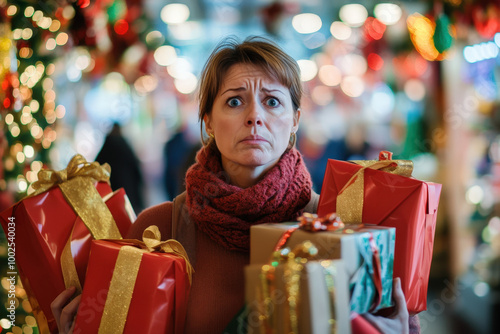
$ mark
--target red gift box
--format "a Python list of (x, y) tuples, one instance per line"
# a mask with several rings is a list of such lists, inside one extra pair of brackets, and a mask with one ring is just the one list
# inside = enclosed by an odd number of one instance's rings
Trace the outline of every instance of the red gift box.
[[(139, 333), (143, 334), (154, 333), (171, 333), (182, 334), (184, 330), (192, 268), (182, 247), (177, 241), (171, 240), (161, 243), (159, 247), (147, 250), (139, 241), (129, 240), (97, 240), (92, 242), (90, 259), (86, 279), (73, 334), (94, 333)], [(166, 253), (163, 244), (167, 244), (167, 247), (176, 251)]]
[[(326, 169), (318, 207), (318, 215), (324, 215), (336, 211), (345, 223), (353, 217), (362, 220), (357, 223), (374, 224), (396, 228), (396, 238), (394, 262), (394, 277), (400, 277), (409, 312), (413, 314), (426, 310), (428, 281), (432, 256), (437, 211), (441, 189), (441, 185), (370, 168), (363, 167), (357, 164), (329, 159)], [(353, 184), (357, 176), (362, 182), (362, 188), (360, 192), (361, 199), (343, 201), (343, 211), (357, 211), (353, 208), (358, 206), (360, 213), (340, 212), (337, 201), (338, 197)], [(386, 163), (374, 162), (379, 164), (374, 168), (389, 167), (395, 164), (398, 160), (390, 160)]]
[[(26, 291), (41, 333), (57, 333), (57, 326), (50, 308), (51, 302), (69, 285), (83, 285), (92, 237), (91, 233), (82, 219), (75, 211), (59, 186), (55, 186), (37, 195), (27, 197), (0, 214), (0, 220), (4, 231), (8, 231), (9, 217), (15, 222), (15, 241), (17, 271), (20, 275), (23, 286)], [(97, 208), (106, 210), (113, 217), (115, 226), (121, 235), (125, 235), (135, 219), (135, 215), (123, 189), (113, 192), (107, 182), (95, 182), (95, 179), (90, 178), (83, 182), (90, 182), (90, 186), (96, 194), (98, 201)], [(65, 282), (61, 261), (64, 249), (70, 250), (69, 255), (70, 264), (74, 268), (67, 271), (67, 281)], [(93, 201), (89, 195), (84, 206)], [(76, 191), (84, 191), (81, 187)], [(103, 235), (108, 234), (105, 230)]]

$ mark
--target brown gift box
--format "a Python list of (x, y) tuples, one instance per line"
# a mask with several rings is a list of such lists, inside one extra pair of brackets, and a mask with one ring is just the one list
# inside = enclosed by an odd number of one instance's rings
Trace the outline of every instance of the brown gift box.
[[(337, 333), (351, 333), (348, 280), (342, 260), (331, 260), (327, 265), (333, 268), (334, 297), (328, 290), (325, 278), (325, 270), (319, 261), (310, 261), (305, 264), (300, 277), (299, 299), (297, 311), (299, 333), (328, 334), (332, 333), (331, 317), (335, 318), (334, 325)], [(262, 296), (262, 282), (261, 277), (262, 265), (250, 265), (245, 268), (246, 284), (246, 299), (248, 311), (248, 334), (266, 333), (262, 318), (263, 311)], [(271, 295), (272, 301), (271, 314), (274, 334), (285, 334), (291, 331), (289, 308), (286, 285), (284, 278), (284, 270), (286, 270), (286, 264), (280, 264), (275, 268), (274, 277), (274, 289)], [(335, 309), (332, 315), (332, 305)]]
[[(349, 278), (353, 275), (360, 266), (362, 260), (359, 254), (355, 233), (362, 232), (373, 232), (388, 229), (388, 227), (384, 227), (372, 225), (353, 225), (348, 226), (341, 231), (307, 232), (299, 229), (293, 232), (285, 245), (292, 248), (296, 245), (309, 240), (318, 248), (318, 259), (343, 259), (346, 272)], [(269, 262), (275, 247), (284, 232), (293, 227), (297, 226), (297, 223), (268, 223), (256, 225), (251, 227), (250, 236), (250, 264), (265, 264)]]

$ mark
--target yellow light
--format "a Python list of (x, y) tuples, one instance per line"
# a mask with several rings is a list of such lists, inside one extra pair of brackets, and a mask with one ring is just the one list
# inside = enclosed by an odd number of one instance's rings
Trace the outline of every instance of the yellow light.
[(14, 117), (13, 115), (9, 113), (9, 115), (8, 113), (5, 117), (5, 121), (7, 125), (13, 124), (11, 123), (14, 121)]
[(55, 65), (53, 63), (46, 65), (46, 74), (48, 75), (52, 75), (54, 73), (55, 69)]
[(36, 22), (42, 19), (43, 17), (43, 12), (39, 10), (37, 10), (33, 15), (32, 19)]
[(27, 6), (24, 12), (25, 17), (29, 17), (33, 16), (34, 12), (34, 8), (32, 6), (28, 6), (28, 8)]
[[(156, 77), (149, 75), (144, 75), (139, 78), (134, 82), (134, 86), (138, 93), (143, 94), (147, 94), (155, 90), (158, 84), (158, 80)], [(56, 108), (56, 112), (57, 114), (57, 110)]]
[(58, 105), (55, 110), (56, 116), (56, 117), (60, 119), (64, 117), (66, 112), (66, 110), (64, 106), (62, 105)]
[(74, 17), (75, 13), (75, 12), (74, 8), (70, 5), (68, 5), (64, 7), (62, 14), (65, 19), (69, 21), (70, 20)]
[(47, 123), (52, 124), (56, 121), (56, 114), (53, 110), (49, 110), (47, 111), (45, 116)]
[(51, 90), (46, 91), (46, 93), (44, 95), (46, 102), (50, 102), (55, 100), (56, 95), (55, 91), (51, 89)]
[(335, 21), (331, 24), (330, 29), (330, 31), (333, 37), (339, 40), (346, 40), (351, 36), (352, 32), (352, 31), (351, 27), (340, 21)]
[(59, 45), (65, 45), (68, 41), (68, 34), (64, 32), (62, 32), (58, 34), (56, 38), (56, 43)]
[(38, 178), (36, 173), (32, 171), (29, 171), (26, 173), (26, 177), (27, 181), (31, 183), (36, 181)]
[(53, 80), (49, 78), (47, 78), (43, 80), (42, 85), (42, 86), (45, 91), (49, 90), (53, 88), (54, 84)]
[(16, 154), (16, 158), (19, 163), (24, 163), (25, 159), (25, 156), (23, 152), (19, 152)]
[(176, 50), (171, 46), (167, 45), (163, 46), (161, 46), (155, 50), (154, 54), (154, 58), (157, 63), (162, 66), (168, 66), (174, 63), (177, 58)]
[(9, 157), (7, 159), (6, 157), (5, 164), (5, 169), (8, 171), (12, 171), (15, 165), (15, 163), (13, 159)]
[(359, 4), (346, 4), (340, 8), (339, 15), (340, 18), (343, 22), (352, 27), (359, 27), (363, 25), (366, 20), (368, 16), (368, 11), (363, 5)]
[(59, 30), (61, 26), (61, 25), (60, 21), (56, 20), (53, 20), (49, 28), (50, 33), (51, 32), (55, 32)]
[(18, 9), (15, 5), (10, 5), (7, 10), (7, 14), (8, 16), (12, 16), (16, 14)]
[(43, 165), (41, 161), (33, 161), (31, 164), (31, 170), (35, 173), (37, 173), (42, 169)]
[(33, 157), (35, 152), (34, 153), (34, 148), (30, 145), (25, 145), (24, 150), (23, 148), (24, 154), (26, 157), (27, 158), (31, 158)]
[(303, 13), (294, 16), (292, 20), (292, 25), (295, 30), (299, 33), (304, 34), (309, 34), (317, 31), (321, 28), (322, 24), (321, 18), (317, 15), (312, 13)]
[(325, 65), (321, 67), (320, 67), (318, 75), (320, 80), (326, 85), (329, 86), (336, 86), (340, 84), (342, 77), (341, 72), (336, 66), (332, 65)]
[(28, 326), (35, 327), (37, 323), (36, 322), (35, 318), (32, 316), (27, 316), (25, 319), (25, 321)]
[(46, 43), (46, 49), (50, 51), (50, 50), (54, 50), (56, 48), (57, 44), (55, 39), (53, 38), (49, 38)]
[(14, 137), (18, 137), (20, 133), (20, 129), (19, 126), (15, 125), (10, 129), (10, 131), (12, 136)]
[(189, 18), (190, 12), (189, 7), (184, 4), (177, 3), (173, 3), (167, 5), (163, 7), (160, 13), (160, 18), (161, 16), (162, 21), (168, 24), (178, 24), (184, 22)]
[(437, 60), (442, 60), (445, 58), (444, 54), (440, 54), (438, 50), (435, 47), (433, 39), (435, 28), (435, 24), (429, 19), (425, 17), (418, 13), (414, 13), (407, 18), (407, 26), (410, 33), (410, 37), (417, 51), (421, 54), (424, 59), (432, 61)]
[(23, 29), (17, 28), (13, 30), (12, 35), (12, 36), (14, 40), (18, 40), (22, 38), (22, 35)]
[(51, 26), (52, 22), (52, 19), (49, 17), (43, 17), (38, 23), (39, 26), (43, 29), (47, 29)]
[(176, 88), (180, 93), (185, 94), (189, 94), (195, 91), (198, 82), (196, 77), (195, 75), (191, 73), (187, 73), (186, 77), (184, 77), (180, 79), (176, 79), (174, 80), (174, 84)]
[(24, 125), (26, 125), (31, 122), (33, 118), (31, 114), (32, 113), (23, 113), (20, 119), (21, 123)]
[(318, 71), (318, 69), (316, 63), (310, 60), (301, 59), (297, 61), (297, 62), (300, 68), (301, 76), (301, 81), (309, 81), (313, 79), (316, 75)]
[(348, 96), (353, 97), (357, 97), (361, 96), (364, 91), (364, 83), (362, 79), (358, 77), (354, 76), (347, 76), (342, 80), (341, 85), (341, 90)]
[(27, 300), (23, 300), (22, 304), (22, 308), (28, 313), (31, 313), (32, 312), (32, 308), (30, 302)]
[(22, 47), (19, 51), (19, 56), (22, 58), (28, 59), (29, 58), (33, 55), (33, 50), (31, 48), (27, 47)]
[(40, 105), (38, 101), (37, 100), (33, 100), (30, 102), (30, 106), (32, 113), (36, 113), (39, 109)]
[(47, 139), (44, 138), (42, 141), (42, 144), (43, 148), (48, 149), (51, 145), (51, 141)]
[(27, 180), (22, 179), (20, 181), (19, 179), (17, 183), (18, 187), (18, 191), (20, 192), (25, 192), (28, 186), (28, 185), (26, 181)]

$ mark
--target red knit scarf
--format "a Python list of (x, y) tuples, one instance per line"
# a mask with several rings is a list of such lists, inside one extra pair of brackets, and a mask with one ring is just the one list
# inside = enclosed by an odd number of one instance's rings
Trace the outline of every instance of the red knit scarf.
[(197, 163), (190, 168), (186, 175), (187, 205), (190, 216), (200, 230), (207, 234), (211, 239), (231, 250), (248, 252), (250, 242), (249, 234), (250, 226), (268, 222), (279, 222), (296, 220), (310, 200), (312, 183), (310, 175), (305, 166), (299, 152), (294, 148), (283, 154), (278, 163), (255, 185), (245, 189), (232, 185), (228, 183), (229, 178), (222, 168), (220, 154), (213, 149), (205, 146), (197, 154)]

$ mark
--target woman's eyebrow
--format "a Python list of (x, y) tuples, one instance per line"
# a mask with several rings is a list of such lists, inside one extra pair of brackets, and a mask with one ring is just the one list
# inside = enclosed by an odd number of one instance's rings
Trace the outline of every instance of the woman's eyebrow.
[(230, 88), (220, 94), (221, 95), (223, 95), (227, 93), (228, 92), (237, 92), (246, 90), (246, 88), (244, 87), (239, 87), (237, 88)]
[(264, 92), (268, 94), (273, 92), (277, 92), (280, 93), (284, 95), (286, 95), (282, 90), (278, 89), (272, 89), (262, 88), (261, 90)]

